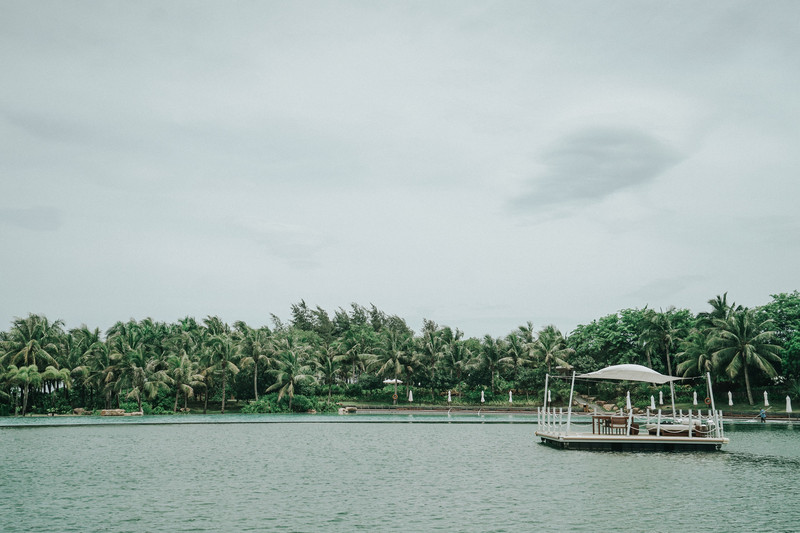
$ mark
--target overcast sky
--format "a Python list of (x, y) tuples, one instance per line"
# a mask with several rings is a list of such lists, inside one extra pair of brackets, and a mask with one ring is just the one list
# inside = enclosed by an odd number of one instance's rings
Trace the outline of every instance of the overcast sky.
[(0, 329), (31, 312), (105, 330), (117, 320), (150, 318), (172, 322), (187, 315), (269, 325), (271, 313), (288, 320), (291, 304), (302, 300), (332, 312), (353, 302), (399, 315), (418, 333), (424, 317), (463, 330), (467, 336), (504, 335), (530, 320), (536, 329), (552, 323), (565, 332), (620, 309), (675, 306), (701, 312), (718, 293), (747, 307), (768, 303), (771, 294), (797, 289), (800, 260), (800, 31), (800, 2), (512, 1), (295, 2), (29, 1), (0, 1)]

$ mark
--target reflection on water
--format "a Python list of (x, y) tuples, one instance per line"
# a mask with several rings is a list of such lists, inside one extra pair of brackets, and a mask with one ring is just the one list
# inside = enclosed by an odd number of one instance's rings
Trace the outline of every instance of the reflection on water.
[(658, 531), (793, 530), (800, 521), (794, 490), (800, 460), (800, 432), (788, 425), (725, 425), (731, 444), (721, 453), (652, 453), (568, 451), (541, 446), (533, 436), (535, 416), (483, 415), (410, 415), (366, 417), (271, 417), (269, 423), (251, 423), (252, 417), (212, 417), (214, 424), (148, 424), (147, 418), (108, 425), (0, 429), (0, 466), (6, 503), (1, 511), (3, 531), (436, 531)]

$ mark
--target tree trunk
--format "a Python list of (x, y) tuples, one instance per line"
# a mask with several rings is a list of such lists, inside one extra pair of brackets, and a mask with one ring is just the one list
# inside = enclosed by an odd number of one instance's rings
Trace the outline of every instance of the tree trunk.
[(748, 398), (749, 403), (751, 406), (754, 405), (754, 402), (750, 385), (749, 375), (747, 366), (745, 361), (744, 366), (744, 372), (746, 387)]
[(222, 383), (222, 397), (221, 410), (221, 414), (224, 414), (225, 410), (226, 390), (226, 381), (227, 373), (224, 368), (227, 365), (223, 364)]
[[(676, 412), (674, 400), (675, 393), (674, 392), (674, 382), (670, 380), (671, 404), (673, 415)], [(665, 351), (666, 355), (668, 370), (668, 375), (672, 376), (671, 363), (668, 346)]]
[(393, 405), (397, 405), (397, 378), (395, 377), (394, 389), (393, 400)]
[(257, 359), (254, 359), (254, 397), (256, 402), (258, 401), (257, 384), (257, 380), (258, 368)]
[[(29, 392), (29, 384), (26, 383), (24, 387), (23, 396), (22, 416), (24, 417), (26, 412), (27, 405)], [(751, 403), (752, 405), (752, 401), (751, 399)]]
[(177, 391), (176, 389), (176, 394), (174, 403), (174, 407), (173, 411), (174, 413), (177, 412), (178, 401), (180, 392), (180, 388), (178, 387)]
[(206, 387), (206, 391), (204, 393), (204, 403), (203, 414), (207, 414), (208, 396), (208, 390)]

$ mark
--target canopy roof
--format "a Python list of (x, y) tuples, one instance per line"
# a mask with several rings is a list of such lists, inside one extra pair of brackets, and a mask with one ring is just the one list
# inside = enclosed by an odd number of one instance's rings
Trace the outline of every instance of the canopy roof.
[(586, 374), (582, 374), (576, 377), (591, 379), (618, 380), (636, 381), (649, 383), (662, 384), (683, 379), (679, 377), (664, 375), (642, 365), (630, 364), (624, 364), (611, 366)]

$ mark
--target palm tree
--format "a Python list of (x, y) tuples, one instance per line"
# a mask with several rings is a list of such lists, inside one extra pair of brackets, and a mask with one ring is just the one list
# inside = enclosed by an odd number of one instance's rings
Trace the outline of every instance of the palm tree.
[(337, 362), (342, 363), (341, 370), (345, 382), (356, 382), (359, 371), (364, 372), (367, 366), (371, 364), (376, 358), (376, 356), (374, 348), (378, 343), (374, 330), (370, 326), (362, 325), (363, 326), (352, 327), (346, 332), (341, 340), (341, 345), (343, 352), (338, 358)]
[(413, 364), (417, 370), (428, 384), (430, 389), (431, 396), (431, 400), (435, 401), (436, 372), (445, 353), (446, 349), (446, 345), (442, 338), (442, 332), (434, 322), (425, 320), (424, 324), (422, 337), (418, 340), (418, 347), (414, 355), (415, 362)]
[(552, 364), (566, 368), (572, 368), (567, 361), (568, 357), (574, 353), (573, 349), (567, 346), (566, 340), (560, 330), (553, 325), (549, 325), (539, 332), (536, 339), (531, 348), (533, 356), (547, 366), (547, 372), (551, 373)]
[(461, 382), (465, 373), (475, 366), (476, 361), (466, 342), (462, 341), (463, 333), (457, 329), (445, 339), (446, 343), (443, 360), (445, 370), (450, 373), (451, 380), (457, 383)]
[(289, 399), (289, 410), (291, 411), (292, 403), (297, 387), (306, 381), (315, 379), (311, 373), (311, 368), (306, 363), (304, 349), (301, 347), (290, 346), (283, 349), (278, 353), (274, 363), (276, 368), (272, 371), (276, 382), (267, 389), (268, 392), (278, 390), (278, 402), (286, 395)]
[(188, 399), (194, 396), (194, 389), (203, 385), (203, 376), (198, 373), (198, 363), (192, 360), (187, 353), (184, 352), (180, 355), (173, 355), (169, 356), (168, 361), (169, 366), (168, 375), (172, 380), (176, 390), (173, 411), (177, 412), (179, 395), (183, 392), (184, 400), (184, 408), (186, 408)]
[(26, 412), (30, 387), (37, 388), (41, 385), (42, 379), (41, 375), (38, 371), (36, 364), (18, 367), (12, 363), (8, 367), (4, 376), (4, 380), (10, 385), (18, 388), (22, 390), (23, 400), (21, 415), (24, 417)]
[(67, 391), (71, 389), (72, 384), (71, 373), (67, 368), (58, 369), (50, 365), (41, 374), (42, 385), (47, 388), (49, 393), (52, 393), (60, 388), (64, 389), (66, 398)]
[[(646, 325), (641, 335), (640, 339), (644, 346), (649, 360), (650, 354), (657, 353), (664, 353), (667, 365), (668, 375), (673, 376), (670, 355), (672, 347), (677, 344), (685, 332), (680, 328), (675, 325), (672, 319), (675, 311), (675, 307), (669, 307), (666, 312), (656, 312), (652, 309), (647, 311), (646, 318)], [(674, 398), (674, 382), (670, 380), (672, 410), (675, 412)]]
[(676, 368), (677, 375), (684, 377), (692, 377), (701, 376), (708, 372), (712, 372), (713, 368), (713, 361), (711, 350), (708, 345), (709, 336), (698, 330), (694, 330), (690, 335), (689, 339), (685, 342), (683, 351), (676, 354), (676, 361), (679, 361)]
[(741, 311), (742, 307), (732, 303), (728, 304), (727, 299), (727, 292), (722, 295), (718, 295), (707, 302), (713, 309), (709, 312), (702, 312), (697, 314), (697, 327), (703, 331), (714, 330), (714, 319), (727, 319), (736, 311)]
[(772, 319), (760, 320), (754, 310), (745, 308), (731, 314), (727, 319), (717, 318), (713, 320), (716, 331), (711, 341), (711, 345), (714, 350), (712, 357), (716, 366), (723, 368), (727, 375), (733, 378), (737, 377), (740, 373), (744, 374), (746, 388), (750, 405), (754, 404), (751, 388), (749, 372), (751, 368), (756, 368), (770, 377), (777, 376), (777, 371), (773, 365), (780, 362), (780, 355), (781, 347), (775, 343), (775, 332), (771, 329)]
[(513, 373), (513, 379), (515, 386), (517, 381), (518, 369), (528, 364), (528, 356), (530, 352), (530, 348), (525, 344), (524, 339), (516, 332), (510, 334), (506, 337), (505, 350), (505, 356), (500, 359), (499, 363), (507, 366), (511, 368)]
[(253, 377), (254, 399), (258, 402), (258, 384), (259, 362), (269, 365), (271, 360), (270, 358), (273, 348), (271, 333), (267, 327), (254, 329), (241, 321), (237, 321), (234, 325), (238, 332), (241, 338), (240, 348), (242, 357), (241, 362), (242, 368), (253, 366)]
[(157, 396), (159, 389), (167, 389), (172, 380), (164, 370), (155, 370), (157, 360), (149, 360), (142, 349), (132, 349), (122, 353), (116, 366), (119, 374), (120, 388), (128, 391), (125, 398), (137, 400), (138, 412), (142, 412), (142, 395), (150, 401)]
[[(81, 357), (80, 365), (72, 369), (72, 376), (80, 379), (80, 383), (89, 390), (91, 399), (95, 392), (104, 394), (105, 408), (110, 410), (112, 396), (117, 390), (118, 379), (119, 379), (116, 356), (112, 352), (108, 343), (98, 340), (89, 347)], [(93, 399), (90, 404), (94, 404)]]
[(490, 384), (492, 393), (495, 394), (495, 375), (501, 363), (499, 362), (503, 359), (504, 344), (502, 340), (496, 339), (487, 334), (484, 337), (481, 347), (481, 363), (490, 372)]
[(411, 345), (411, 340), (409, 336), (395, 330), (385, 330), (384, 341), (384, 345), (382, 348), (382, 353), (378, 355), (378, 361), (381, 365), (377, 374), (384, 376), (391, 376), (394, 381), (393, 405), (397, 405), (397, 391), (398, 381), (404, 369), (404, 357), (408, 355)]
[(218, 334), (213, 336), (209, 340), (209, 368), (213, 374), (219, 375), (221, 379), (222, 396), (221, 413), (225, 413), (227, 379), (228, 373), (235, 375), (239, 372), (239, 368), (235, 363), (240, 355), (238, 346), (230, 336), (226, 334)]
[(334, 343), (322, 347), (317, 353), (313, 363), (314, 367), (321, 379), (322, 383), (328, 385), (328, 399), (331, 400), (332, 396), (332, 386), (335, 382), (337, 376), (340, 371), (340, 366), (338, 362), (339, 350)]
[(151, 357), (147, 350), (154, 344), (146, 342), (153, 337), (148, 338), (150, 325), (146, 322), (144, 326), (131, 320), (126, 323), (118, 322), (108, 330), (108, 340), (110, 351), (109, 356), (112, 362), (112, 367), (105, 370), (107, 377), (112, 375), (116, 377), (116, 382), (113, 386), (115, 390), (120, 391), (127, 390), (126, 399), (136, 399), (139, 412), (142, 412), (142, 396), (151, 399), (155, 398), (160, 389), (167, 389), (172, 380), (166, 372), (165, 365), (160, 358)]
[(12, 323), (12, 327), (3, 341), (0, 353), (0, 366), (15, 366), (18, 372), (23, 372), (22, 377), (16, 380), (22, 384), (24, 397), (23, 414), (24, 414), (31, 385), (39, 378), (34, 378), (49, 364), (58, 369), (59, 348), (63, 334), (63, 322), (59, 320), (50, 323), (46, 317), (31, 314), (23, 319), (17, 318)]

